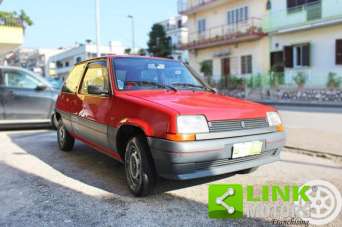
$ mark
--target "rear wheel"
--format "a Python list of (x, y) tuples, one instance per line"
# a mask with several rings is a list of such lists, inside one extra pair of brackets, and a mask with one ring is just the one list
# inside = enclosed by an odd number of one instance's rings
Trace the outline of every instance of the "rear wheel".
[(146, 139), (143, 135), (139, 135), (131, 138), (128, 142), (126, 146), (125, 153), (125, 169), (126, 177), (129, 189), (136, 197), (146, 196), (152, 192), (154, 188), (156, 179), (155, 171), (154, 171), (152, 159), (149, 154), (149, 148)]
[(64, 125), (62, 120), (60, 119), (58, 122), (57, 133), (58, 143), (60, 150), (65, 151), (63, 152), (68, 152), (72, 151), (74, 144), (75, 140), (66, 129)]

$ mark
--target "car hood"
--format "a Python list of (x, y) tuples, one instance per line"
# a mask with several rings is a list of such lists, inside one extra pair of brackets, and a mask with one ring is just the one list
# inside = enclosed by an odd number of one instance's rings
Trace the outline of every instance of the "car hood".
[(168, 91), (134, 91), (126, 93), (130, 96), (143, 99), (154, 103), (162, 105), (172, 109), (182, 115), (196, 115), (201, 114), (206, 116), (209, 121), (218, 120), (241, 119), (257, 118), (266, 116), (266, 112), (270, 111), (274, 111), (273, 108), (259, 104), (247, 101), (208, 92), (176, 91), (178, 92)]

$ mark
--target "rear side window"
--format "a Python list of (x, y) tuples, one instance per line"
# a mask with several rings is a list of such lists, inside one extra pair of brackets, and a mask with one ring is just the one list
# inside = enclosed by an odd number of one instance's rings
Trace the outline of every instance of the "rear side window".
[(79, 84), (82, 78), (85, 66), (85, 64), (78, 64), (80, 65), (76, 65), (70, 73), (68, 77), (63, 86), (62, 90), (63, 92), (72, 93), (76, 93), (78, 89)]

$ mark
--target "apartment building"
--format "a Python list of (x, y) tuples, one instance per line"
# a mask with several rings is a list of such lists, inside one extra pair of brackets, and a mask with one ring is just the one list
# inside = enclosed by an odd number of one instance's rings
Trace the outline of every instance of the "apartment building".
[(178, 0), (178, 7), (179, 13), (188, 17), (188, 28), (189, 32), (188, 39), (182, 46), (189, 51), (189, 59), (190, 65), (200, 72), (203, 64), (210, 65), (211, 73), (206, 72), (207, 77), (211, 75), (214, 80), (222, 80), (227, 81), (231, 76), (244, 77), (255, 74), (260, 74), (268, 71), (270, 67), (269, 54), (269, 41), (267, 35), (263, 29), (263, 18), (267, 13), (269, 1), (265, 0)]
[(19, 18), (11, 17), (7, 16), (3, 15), (5, 16), (0, 16), (0, 57), (7, 53), (8, 52), (22, 45), (24, 38), (24, 26), (23, 21)]
[(342, 76), (342, 0), (269, 0), (269, 11), (264, 24), (265, 30), (269, 33), (270, 45), (270, 53), (271, 67), (285, 73), (285, 80), (287, 84), (294, 84), (293, 78), (299, 73), (303, 74), (307, 78), (306, 87), (322, 87), (326, 85), (329, 72)]
[(186, 26), (187, 21), (187, 17), (179, 15), (179, 16), (172, 17), (159, 23), (160, 24), (164, 27), (167, 36), (169, 40), (170, 46), (172, 47), (172, 51), (171, 55), (173, 59), (180, 60), (186, 62), (188, 61), (188, 52), (187, 50), (183, 50), (181, 49), (181, 45), (187, 41), (188, 37), (188, 29)]
[[(54, 73), (51, 76), (62, 78), (66, 78), (71, 70), (75, 64), (87, 59), (97, 57), (97, 52), (96, 45), (90, 41), (88, 41), (84, 44), (77, 44), (73, 47), (64, 49), (63, 51), (53, 56), (51, 56), (48, 62), (49, 67), (49, 71)], [(119, 42), (115, 41), (111, 41), (108, 46), (104, 45), (100, 45), (100, 51), (102, 56), (113, 54), (124, 54), (125, 47)]]
[(30, 48), (20, 47), (7, 53), (2, 59), (3, 64), (7, 65), (20, 67), (24, 68), (44, 77), (46, 77), (50, 75), (48, 64), (48, 61), (50, 57), (63, 51), (63, 49), (56, 49), (40, 48), (36, 49), (34, 48)]

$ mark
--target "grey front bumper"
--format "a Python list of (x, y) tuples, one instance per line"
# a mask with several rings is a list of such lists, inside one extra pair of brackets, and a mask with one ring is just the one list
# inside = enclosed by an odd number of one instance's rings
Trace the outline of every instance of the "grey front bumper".
[[(205, 140), (190, 142), (175, 142), (161, 139), (151, 138), (148, 139), (151, 151), (158, 174), (162, 177), (169, 179), (173, 179), (184, 180), (212, 176), (230, 173), (251, 168), (256, 167), (279, 160), (281, 150), (285, 144), (285, 133), (281, 132), (273, 132), (271, 133), (231, 138)], [(231, 158), (234, 144), (248, 142), (251, 141), (262, 141), (264, 142), (262, 154), (258, 155), (234, 159)]]

